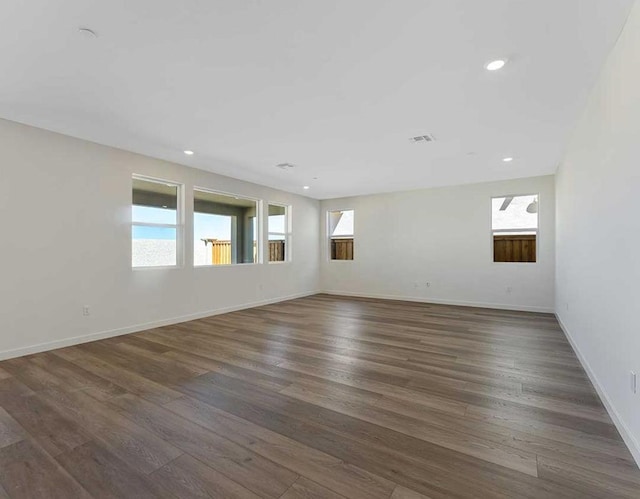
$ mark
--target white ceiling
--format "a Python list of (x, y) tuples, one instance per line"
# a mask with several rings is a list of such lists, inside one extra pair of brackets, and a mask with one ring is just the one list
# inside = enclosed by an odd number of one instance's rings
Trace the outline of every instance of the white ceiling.
[[(503, 179), (553, 173), (594, 82), (627, 17), (633, 0), (97, 0), (3, 0), (0, 28), (0, 117), (318, 198), (322, 198)], [(490, 73), (483, 68), (489, 60), (505, 57), (510, 61), (502, 71)], [(436, 143), (411, 143), (407, 138), (430, 133), (436, 137)], [(76, 31), (84, 25), (98, 33), (98, 39), (85, 39)], [(297, 166), (286, 172), (274, 166), (285, 161)], [(182, 149), (194, 149), (195, 156), (184, 156)], [(513, 163), (502, 163), (504, 156), (514, 156)]]

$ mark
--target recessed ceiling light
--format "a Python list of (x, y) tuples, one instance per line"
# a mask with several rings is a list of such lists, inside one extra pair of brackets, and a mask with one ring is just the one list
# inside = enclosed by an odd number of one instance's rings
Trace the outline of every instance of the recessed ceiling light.
[(85, 38), (89, 39), (93, 39), (97, 38), (97, 34), (92, 30), (88, 28), (84, 27), (79, 27), (78, 30), (79, 34)]
[(500, 59), (499, 60), (495, 60), (490, 62), (486, 65), (486, 69), (490, 71), (494, 71), (502, 69), (505, 65), (507, 61)]
[(306, 190), (310, 189), (310, 186), (306, 185), (302, 187), (304, 188), (302, 189)]
[(190, 156), (194, 154), (194, 152), (190, 150), (184, 150), (184, 154)]
[(503, 162), (512, 162), (514, 158), (512, 157), (505, 157), (504, 159), (503, 157)]

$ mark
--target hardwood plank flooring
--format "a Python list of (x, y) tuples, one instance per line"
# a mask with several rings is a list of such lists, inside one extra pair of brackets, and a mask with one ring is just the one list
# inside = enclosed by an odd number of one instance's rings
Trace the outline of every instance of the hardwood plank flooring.
[(640, 498), (640, 472), (552, 315), (318, 295), (0, 362), (0, 497), (23, 498), (44, 497), (149, 497), (433, 499), (454, 498)]

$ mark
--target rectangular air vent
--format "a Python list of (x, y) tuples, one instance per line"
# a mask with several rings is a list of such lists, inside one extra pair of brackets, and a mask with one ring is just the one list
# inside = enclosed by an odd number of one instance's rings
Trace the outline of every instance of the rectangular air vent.
[(428, 135), (423, 135), (412, 137), (409, 140), (412, 142), (432, 142), (436, 139), (432, 136), (434, 135), (426, 134)]

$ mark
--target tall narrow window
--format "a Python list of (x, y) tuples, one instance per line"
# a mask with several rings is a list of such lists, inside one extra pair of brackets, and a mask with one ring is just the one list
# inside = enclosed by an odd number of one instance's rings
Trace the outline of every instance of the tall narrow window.
[(258, 202), (252, 199), (202, 190), (194, 190), (194, 265), (199, 266), (224, 265), (254, 263), (259, 261), (258, 225), (256, 221), (258, 216)]
[(289, 206), (270, 204), (268, 206), (268, 233), (269, 255), (269, 262), (282, 262), (291, 260), (290, 236)]
[(538, 212), (538, 195), (521, 195), (519, 196), (505, 196), (492, 199), (492, 226), (494, 262), (512, 262), (533, 263), (537, 262)]
[(354, 260), (354, 210), (341, 210), (339, 211), (328, 211), (328, 224), (330, 239), (330, 260)]
[(179, 210), (181, 185), (134, 176), (132, 182), (132, 267), (156, 267), (177, 266), (179, 262), (180, 218)]

